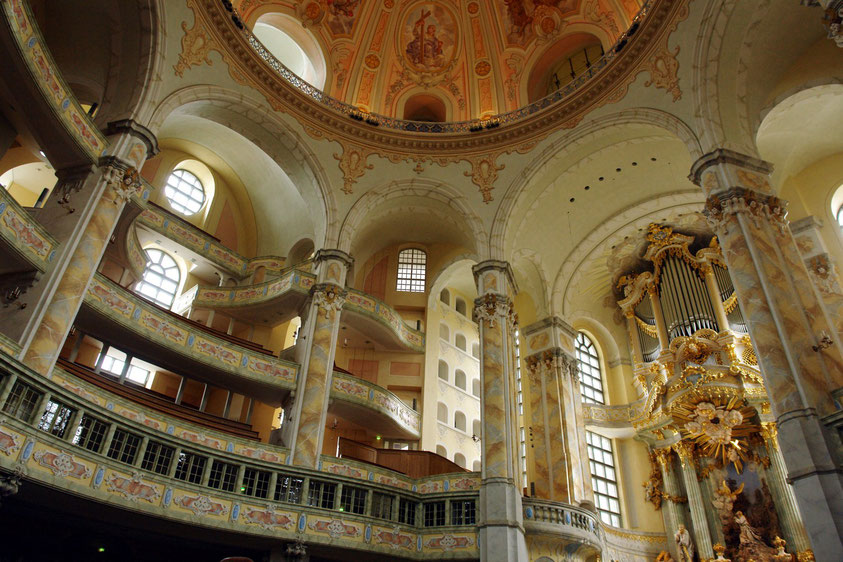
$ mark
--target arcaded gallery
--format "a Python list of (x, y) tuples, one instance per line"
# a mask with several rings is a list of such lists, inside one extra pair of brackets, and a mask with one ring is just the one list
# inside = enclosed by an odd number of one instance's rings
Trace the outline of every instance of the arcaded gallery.
[(843, 545), (843, 0), (0, 0), (0, 562), (71, 561), (326, 562), (330, 561), (631, 562), (842, 562)]

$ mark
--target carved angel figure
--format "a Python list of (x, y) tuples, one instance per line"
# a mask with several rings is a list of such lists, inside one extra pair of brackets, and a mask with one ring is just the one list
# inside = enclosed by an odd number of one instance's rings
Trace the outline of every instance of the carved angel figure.
[(679, 558), (679, 562), (693, 562), (695, 549), (689, 532), (683, 524), (680, 524), (674, 536), (677, 548)]

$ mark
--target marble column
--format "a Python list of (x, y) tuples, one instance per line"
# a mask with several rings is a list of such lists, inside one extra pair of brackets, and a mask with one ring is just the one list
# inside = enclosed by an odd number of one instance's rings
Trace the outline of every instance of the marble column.
[(534, 467), (533, 481), (537, 497), (576, 505), (583, 502), (593, 503), (590, 474), (584, 474), (586, 464), (580, 460), (587, 457), (582, 405), (577, 378), (573, 344), (576, 334), (568, 324), (555, 316), (533, 324), (523, 329), (524, 341), (523, 347), (529, 354), (526, 359), (529, 375), (527, 379), (527, 395), (529, 415), (528, 423), (532, 432)]
[[(35, 215), (62, 243), (59, 256), (39, 288), (39, 298), (27, 322), (21, 319), (24, 330), (21, 341), (23, 362), (42, 375), (49, 376), (86, 293), (89, 284), (105, 252), (108, 242), (127, 203), (134, 197), (147, 197), (137, 171), (146, 159), (157, 152), (157, 143), (149, 130), (130, 121), (110, 124), (109, 147), (96, 166), (85, 166), (71, 171), (51, 199), (50, 204)], [(77, 200), (76, 194), (83, 195), (83, 200)]]
[(675, 560), (680, 560), (673, 538), (680, 524), (689, 527), (684, 511), (681, 507), (679, 500), (683, 499), (673, 462), (673, 451), (669, 448), (654, 450), (661, 471), (663, 482), (663, 498), (662, 507), (664, 511), (665, 527), (669, 550)]
[(339, 250), (323, 250), (318, 251), (314, 260), (316, 283), (311, 289), (311, 298), (302, 317), (303, 326), (297, 344), (296, 357), (301, 366), (291, 415), (285, 422), (285, 427), (282, 433), (284, 443), (290, 447), (289, 464), (311, 468), (317, 468), (323, 444), (325, 424), (332, 382), (333, 367), (342, 306), (345, 300), (345, 283), (348, 270), (353, 263), (353, 259), (347, 254)]
[(512, 297), (517, 290), (509, 263), (491, 260), (478, 264), (473, 269), (479, 297), (475, 302), (475, 318), (479, 326), (480, 348), (481, 406), (482, 432), (482, 462), (479, 504), (478, 543), (481, 559), (488, 562), (529, 560), (524, 534), (521, 495), (519, 488), (518, 447), (514, 351), (515, 314), (512, 308)]
[(679, 458), (681, 470), (687, 496), (691, 520), (693, 525), (692, 536), (700, 558), (713, 558), (714, 554), (709, 526), (707, 522), (706, 513), (708, 507), (704, 502), (694, 462), (692, 445), (684, 441), (680, 441), (673, 446)]
[(774, 499), (782, 532), (787, 543), (789, 551), (794, 553), (803, 552), (811, 547), (791, 486), (785, 480), (786, 470), (779, 450), (776, 427), (774, 422), (762, 422), (762, 431), (771, 465), (766, 470), (769, 488)]
[(768, 179), (772, 168), (768, 163), (724, 149), (719, 149), (700, 158), (692, 167), (691, 179), (705, 190), (707, 200), (704, 212), (718, 237), (757, 356), (778, 429), (780, 448), (817, 560), (843, 560), (843, 483), (841, 479), (841, 443), (839, 434), (824, 423), (839, 410), (830, 393), (843, 386), (843, 356), (840, 338), (835, 337), (828, 345), (820, 346), (823, 334), (836, 334), (835, 328), (824, 311), (785, 219), (786, 203), (775, 196)]

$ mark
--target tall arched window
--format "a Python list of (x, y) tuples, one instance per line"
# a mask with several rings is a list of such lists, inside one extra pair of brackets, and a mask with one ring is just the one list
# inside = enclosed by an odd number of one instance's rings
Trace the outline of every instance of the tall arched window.
[(594, 493), (598, 511), (602, 521), (618, 528), (621, 524), (621, 519), (617, 481), (612, 443), (608, 438), (586, 430), (588, 455)]
[(461, 467), (461, 468), (465, 468), (466, 466), (466, 459), (464, 455), (460, 453), (456, 453), (454, 457), (454, 463)]
[(448, 411), (448, 406), (440, 401), (437, 405), (437, 420), (446, 424), (447, 424), (449, 420)]
[(441, 456), (447, 458), (447, 449), (442, 445), (437, 445), (436, 448), (436, 454)]
[(136, 291), (156, 303), (168, 308), (172, 305), (174, 299), (180, 283), (180, 271), (174, 259), (163, 251), (156, 249), (150, 249), (146, 250), (148, 260), (141, 280), (136, 286)]
[(467, 316), (467, 309), (466, 302), (462, 299), (457, 297), (455, 307), (457, 312), (463, 315), (463, 316)]
[(455, 336), (455, 343), (456, 347), (463, 351), (467, 351), (467, 343), (466, 338), (463, 334), (457, 333)]
[(576, 342), (576, 355), (578, 364), (582, 397), (585, 402), (604, 404), (604, 396), (601, 369), (599, 359), (595, 345), (584, 333), (580, 332), (577, 337)]
[(450, 305), (450, 294), (448, 290), (447, 289), (443, 289), (440, 293), (440, 301), (446, 305)]
[(449, 369), (447, 364), (444, 360), (439, 360), (438, 367), (438, 375), (439, 379), (446, 381), (450, 380), (449, 379)]
[(426, 254), (423, 250), (410, 248), (400, 251), (398, 258), (398, 266), (396, 290), (404, 292), (425, 292), (426, 270)]
[(206, 197), (205, 190), (202, 183), (196, 175), (184, 169), (176, 169), (170, 175), (167, 181), (164, 192), (170, 204), (176, 211), (185, 215), (193, 215), (201, 209), (205, 201)]
[(480, 439), (482, 433), (481, 422), (479, 419), (474, 419), (473, 422), (472, 426), (473, 430), (473, 435)]
[(459, 369), (455, 371), (455, 377), (454, 384), (459, 388), (463, 390), (467, 390), (467, 386), (466, 375), (464, 371)]

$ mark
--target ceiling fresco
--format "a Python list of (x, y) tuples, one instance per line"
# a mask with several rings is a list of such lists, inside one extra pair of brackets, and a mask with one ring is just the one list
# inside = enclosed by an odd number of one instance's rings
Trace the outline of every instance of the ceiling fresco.
[(401, 118), (406, 99), (420, 93), (437, 96), (448, 108), (448, 121), (480, 118), (505, 112), (528, 104), (526, 83), (539, 59), (561, 41), (575, 35), (581, 39), (565, 42), (567, 50), (576, 49), (579, 42), (598, 40), (606, 49), (613, 44), (641, 7), (642, 0), (461, 0), (455, 1), (325, 0), (298, 2), (271, 0), (242, 0), (232, 3), (249, 26), (265, 15), (277, 13), (291, 16), (313, 33), (323, 50), (330, 69), (324, 91), (334, 97), (368, 111)]

